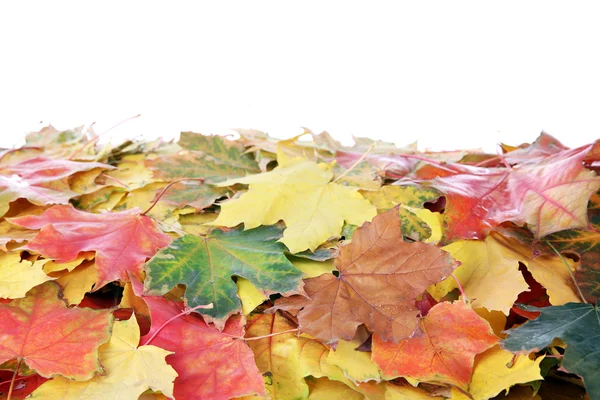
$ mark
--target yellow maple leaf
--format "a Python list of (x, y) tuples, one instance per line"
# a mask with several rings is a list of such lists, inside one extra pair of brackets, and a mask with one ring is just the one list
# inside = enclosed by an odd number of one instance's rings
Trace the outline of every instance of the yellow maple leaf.
[[(553, 305), (560, 305), (570, 302), (580, 302), (578, 296), (567, 267), (559, 257), (543, 256), (533, 258), (530, 248), (513, 239), (506, 238), (494, 232), (483, 241), (469, 240), (460, 240), (442, 248), (462, 263), (454, 272), (474, 308), (484, 307), (490, 310), (498, 310), (507, 315), (518, 295), (529, 288), (518, 268), (520, 262), (525, 265), (535, 280), (545, 287)], [(457, 287), (456, 281), (451, 277), (438, 284), (431, 286), (428, 290), (434, 298), (439, 299)], [(570, 268), (574, 262), (567, 260)]]
[(241, 277), (237, 277), (236, 285), (238, 295), (242, 304), (242, 313), (247, 316), (249, 314), (259, 305), (263, 303), (268, 297), (265, 293), (256, 288), (250, 281), (246, 279)]
[(232, 227), (244, 222), (244, 229), (250, 229), (263, 225), (271, 225), (281, 220), (285, 221), (286, 227), (281, 240), (293, 254), (308, 249), (313, 250), (329, 238), (340, 234), (344, 221), (356, 225), (369, 221), (376, 215), (376, 208), (359, 193), (356, 188), (346, 187), (330, 182), (333, 175), (331, 166), (323, 163), (319, 164), (312, 161), (296, 160), (296, 162), (278, 166), (270, 172), (227, 180), (217, 186), (229, 186), (240, 183), (249, 185), (249, 190), (240, 197), (221, 204), (221, 212), (212, 225)]
[(515, 357), (512, 353), (503, 349), (498, 344), (476, 357), (474, 369), (471, 381), (469, 388), (469, 392), (472, 396), (474, 400), (487, 400), (497, 395), (504, 390), (508, 390), (514, 385), (543, 379), (540, 373), (540, 364), (544, 357), (539, 357), (535, 360), (529, 359), (528, 355), (520, 355)]
[[(382, 398), (386, 390), (386, 385), (372, 381), (354, 384), (342, 369), (335, 364), (337, 360), (333, 358), (334, 364), (329, 360), (330, 348), (309, 336), (304, 334), (299, 337), (294, 333), (287, 333), (256, 340), (249, 340), (248, 344), (254, 353), (257, 367), (264, 377), (266, 393), (269, 397), (283, 400), (288, 399), (309, 398), (309, 385), (305, 378), (311, 376), (315, 378), (327, 378), (340, 384), (335, 386), (361, 393), (370, 398), (377, 398), (376, 393)], [(253, 314), (248, 319), (246, 337), (252, 338), (266, 334), (279, 333), (296, 327), (286, 318), (277, 312), (273, 314)], [(363, 353), (365, 357), (356, 358), (364, 361), (369, 359), (371, 353)], [(370, 392), (374, 396), (367, 396)]]
[(379, 382), (381, 379), (381, 373), (377, 365), (372, 361), (370, 352), (357, 351), (356, 349), (368, 339), (370, 334), (362, 325), (357, 331), (355, 338), (351, 341), (339, 340), (336, 349), (331, 349), (327, 357), (327, 362), (340, 368), (343, 372), (345, 376), (355, 384), (373, 380)]
[(96, 265), (93, 261), (84, 261), (84, 263), (72, 271), (59, 274), (56, 282), (63, 288), (63, 296), (70, 305), (79, 304), (83, 299), (86, 293), (91, 291), (92, 287), (98, 280)]
[[(507, 258), (505, 254), (513, 252), (489, 235), (484, 241), (474, 240), (460, 240), (442, 248), (463, 264), (454, 270), (454, 274), (460, 282), (466, 295), (472, 303), (473, 308), (484, 307), (489, 310), (498, 310), (507, 315), (519, 294), (529, 288), (518, 268), (520, 264), (513, 258)], [(439, 283), (429, 292), (438, 300), (457, 287), (456, 282), (452, 276)]]
[(160, 391), (169, 398), (173, 398), (173, 383), (178, 374), (165, 360), (166, 356), (173, 353), (156, 346), (150, 345), (138, 346), (140, 335), (139, 327), (136, 319), (133, 314), (129, 320), (115, 322), (110, 341), (99, 348), (99, 359), (105, 370), (105, 376), (96, 376), (90, 380), (80, 382), (66, 379), (58, 376), (43, 384), (32, 393), (31, 399), (55, 399), (68, 400), (72, 399), (105, 400), (136, 399), (147, 390)]
[(17, 252), (5, 253), (0, 252), (0, 298), (15, 299), (24, 297), (29, 290), (36, 286), (54, 278), (48, 276), (44, 273), (42, 268), (48, 260), (41, 260), (35, 261), (21, 260), (21, 251), (15, 251)]

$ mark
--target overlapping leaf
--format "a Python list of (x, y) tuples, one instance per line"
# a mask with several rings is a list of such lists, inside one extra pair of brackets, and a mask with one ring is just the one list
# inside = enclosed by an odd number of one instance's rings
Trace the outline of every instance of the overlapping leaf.
[(198, 314), (183, 315), (168, 321), (182, 312), (181, 305), (158, 297), (144, 297), (151, 311), (152, 327), (148, 335), (142, 338), (143, 345), (152, 337), (152, 344), (174, 353), (166, 357), (166, 361), (174, 368), (178, 375), (174, 387), (174, 397), (189, 400), (208, 398), (216, 400), (227, 400), (231, 398), (264, 393), (263, 381), (254, 361), (254, 356), (251, 350), (241, 339), (244, 335), (244, 326), (242, 320), (236, 316), (229, 319), (222, 332), (207, 325)]
[(69, 200), (78, 194), (71, 191), (66, 178), (79, 171), (87, 171), (95, 168), (112, 169), (109, 165), (93, 162), (80, 162), (65, 160), (53, 160), (40, 156), (16, 164), (0, 165), (0, 216), (4, 215), (8, 209), (9, 203), (20, 198), (24, 198), (37, 205), (60, 204), (67, 204)]
[(509, 170), (452, 165), (448, 166), (439, 166), (429, 165), (417, 171), (416, 175), (423, 184), (427, 179), (429, 184), (444, 193), (448, 199), (444, 220), (447, 225), (445, 235), (448, 240), (455, 238), (474, 239), (481, 239), (495, 227), (506, 220), (520, 225), (527, 224), (537, 238), (562, 230), (588, 226), (586, 207), (588, 200), (600, 187), (600, 179), (594, 173), (583, 166), (584, 159), (593, 146), (589, 145), (578, 149), (566, 150), (543, 159), (521, 164)]
[(309, 161), (300, 161), (291, 164), (281, 165), (269, 172), (221, 182), (219, 186), (227, 186), (240, 183), (249, 185), (249, 190), (240, 197), (221, 204), (221, 212), (213, 224), (230, 227), (243, 223), (246, 230), (262, 225), (271, 225), (282, 219), (287, 227), (281, 240), (293, 254), (308, 249), (313, 251), (330, 237), (340, 235), (344, 221), (357, 226), (371, 219), (376, 213), (375, 208), (357, 192), (357, 188), (350, 188), (329, 182), (333, 175), (330, 166)]
[(408, 243), (402, 240), (398, 209), (393, 209), (374, 218), (371, 223), (367, 223), (357, 230), (350, 244), (343, 246), (335, 263), (339, 276), (327, 274), (305, 280), (305, 290), (310, 299), (295, 298), (295, 306), (302, 309), (298, 315), (301, 330), (325, 342), (332, 342), (339, 339), (350, 340), (354, 337), (357, 327), (362, 324), (386, 340), (397, 341), (412, 334), (416, 328), (419, 311), (415, 304), (416, 298), (431, 284), (437, 282), (450, 274), (457, 265), (450, 255), (434, 246), (420, 242)]
[(593, 399), (600, 398), (600, 365), (599, 361), (600, 345), (598, 338), (600, 334), (600, 313), (597, 306), (586, 304), (570, 303), (565, 305), (541, 308), (529, 306), (522, 306), (527, 311), (541, 312), (539, 317), (507, 332), (508, 336), (501, 345), (509, 351), (522, 353), (536, 351), (550, 345), (554, 339), (559, 338), (567, 345), (562, 366), (566, 370), (582, 377), (589, 395)]
[(85, 251), (96, 251), (96, 265), (98, 269), (97, 290), (113, 280), (129, 281), (127, 270), (139, 275), (146, 259), (152, 257), (158, 249), (171, 243), (171, 238), (159, 230), (151, 219), (145, 216), (139, 215), (139, 210), (131, 210), (106, 214), (95, 214), (79, 211), (70, 206), (54, 206), (39, 216), (26, 216), (10, 219), (11, 223), (31, 229), (40, 229), (37, 235), (27, 244), (27, 248), (41, 253), (60, 262), (67, 262), (76, 259), (79, 253)]
[(69, 379), (84, 380), (92, 378), (94, 374), (103, 372), (98, 359), (98, 348), (109, 340), (112, 317), (109, 310), (68, 309), (65, 302), (58, 298), (59, 288), (55, 283), (48, 282), (32, 289), (25, 298), (14, 300), (7, 304), (0, 304), (0, 321), (2, 321), (2, 331), (0, 335), (0, 364), (11, 359), (23, 360), (26, 365), (42, 376), (49, 378), (55, 375), (60, 375)]
[(145, 163), (154, 173), (154, 177), (166, 180), (171, 180), (189, 178), (203, 178), (207, 182), (218, 182), (235, 177), (242, 177), (248, 174), (259, 172), (258, 166), (251, 155), (244, 153), (245, 149), (237, 143), (226, 140), (218, 136), (206, 136), (188, 132), (182, 132), (179, 144), (184, 150), (177, 154), (163, 157)]
[(115, 400), (128, 399), (136, 399), (147, 390), (159, 391), (169, 398), (173, 398), (173, 382), (177, 375), (174, 369), (165, 362), (165, 357), (171, 353), (153, 345), (138, 346), (140, 335), (138, 324), (133, 314), (128, 320), (115, 322), (110, 341), (99, 348), (99, 359), (104, 369), (104, 374), (87, 381), (75, 381), (57, 377), (43, 384), (32, 394), (31, 399), (42, 399), (53, 398), (98, 400), (111, 399)]
[(232, 276), (239, 276), (248, 280), (259, 289), (268, 293), (278, 292), (290, 295), (302, 292), (302, 273), (289, 262), (283, 253), (285, 247), (276, 241), (280, 236), (281, 231), (275, 227), (262, 227), (253, 230), (224, 232), (216, 230), (206, 237), (187, 235), (177, 239), (168, 247), (160, 251), (146, 265), (147, 277), (145, 283), (147, 294), (161, 295), (172, 289), (175, 285), (182, 284), (186, 285), (186, 299), (190, 306), (213, 303), (214, 307), (209, 310), (202, 310), (203, 314), (223, 321), (240, 308), (240, 302), (236, 294), (237, 287), (232, 280)]
[(464, 303), (440, 303), (431, 308), (428, 314), (419, 322), (419, 331), (415, 336), (396, 343), (382, 341), (378, 334), (373, 337), (373, 360), (379, 365), (385, 377), (390, 378), (401, 376), (423, 381), (446, 383), (451, 384), (466, 390), (471, 379), (475, 356), (493, 346), (498, 341), (489, 324)]

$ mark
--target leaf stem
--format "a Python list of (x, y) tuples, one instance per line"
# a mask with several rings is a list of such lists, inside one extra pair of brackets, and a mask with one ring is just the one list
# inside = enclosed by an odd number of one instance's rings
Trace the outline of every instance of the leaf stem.
[(335, 182), (339, 180), (347, 174), (359, 164), (363, 161), (366, 156), (372, 151), (376, 144), (376, 142), (375, 142), (371, 144), (371, 145), (359, 159), (349, 168), (345, 171), (332, 182)]
[(192, 308), (187, 309), (172, 317), (162, 324), (145, 343), (145, 345), (148, 345), (157, 335), (164, 327), (174, 320), (184, 315), (188, 315), (192, 312), (198, 309), (212, 309), (213, 307), (213, 303), (211, 303), (207, 305), (199, 305)]
[(586, 299), (582, 292), (574, 275), (568, 263), (562, 254), (547, 240), (545, 240), (545, 241), (559, 257), (562, 261), (567, 269), (573, 281), (576, 288), (581, 299), (584, 304), (588, 304), (587, 303)]
[(457, 284), (460, 292), (463, 298), (463, 301), (466, 305), (468, 302), (469, 301), (461, 284), (457, 277), (453, 274), (455, 273), (451, 273), (452, 278), (453, 277)]
[(9, 390), (7, 396), (7, 400), (10, 400), (12, 395), (12, 393), (18, 372), (22, 361), (22, 357), (21, 359), (19, 356), (17, 365), (16, 367), (12, 378), (10, 383)]
[(116, 182), (126, 188), (128, 188), (128, 185), (122, 182), (116, 178), (113, 177), (104, 173), (103, 173), (99, 175), (103, 176), (103, 177)]
[(295, 328), (295, 329), (288, 330), (274, 333), (266, 335), (253, 337), (247, 338), (240, 338), (246, 341), (257, 340), (258, 340), (270, 337), (281, 335), (288, 333), (297, 332), (299, 331), (299, 328)]
[(501, 158), (497, 156), (490, 158), (479, 162), (472, 165), (475, 167), (480, 167), (493, 161), (499, 160)]
[[(100, 138), (100, 137), (108, 132), (124, 123), (141, 116), (141, 114), (137, 114), (122, 121), (114, 125), (87, 142), (85, 145), (78, 149), (74, 150), (68, 158), (68, 159), (72, 159), (86, 149), (97, 142)], [(92, 127), (95, 123), (95, 121), (92, 125)]]
[(141, 215), (146, 215), (157, 203), (160, 199), (170, 187), (176, 183), (183, 182), (181, 181), (197, 180), (201, 182), (204, 182), (204, 178), (182, 178), (184, 179), (179, 179), (171, 182), (166, 186), (162, 189), (162, 191), (158, 194), (149, 208), (144, 211)]

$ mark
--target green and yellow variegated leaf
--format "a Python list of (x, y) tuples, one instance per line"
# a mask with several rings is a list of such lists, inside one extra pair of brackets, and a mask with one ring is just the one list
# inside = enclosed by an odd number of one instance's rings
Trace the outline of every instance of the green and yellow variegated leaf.
[(191, 307), (199, 305), (213, 303), (213, 309), (202, 310), (202, 314), (224, 322), (229, 315), (239, 311), (241, 306), (233, 276), (243, 277), (252, 283), (258, 289), (268, 294), (277, 292), (286, 295), (303, 293), (302, 272), (292, 265), (284, 255), (285, 246), (277, 242), (281, 235), (281, 230), (274, 227), (263, 227), (246, 231), (237, 230), (228, 232), (216, 230), (206, 237), (187, 235), (175, 240), (170, 246), (159, 251), (146, 265), (147, 276), (145, 282), (146, 294), (162, 295), (178, 284), (186, 284), (186, 300)]
[(417, 241), (427, 238), (431, 235), (431, 230), (427, 223), (420, 218), (412, 211), (405, 207), (416, 208), (423, 208), (424, 203), (434, 201), (440, 197), (440, 193), (435, 190), (429, 188), (414, 186), (385, 186), (377, 191), (361, 191), (361, 194), (377, 207), (378, 213), (385, 212), (399, 204), (403, 206), (399, 210), (402, 227), (403, 236), (410, 238)]
[(261, 172), (251, 154), (246, 154), (243, 146), (226, 140), (218, 136), (206, 136), (189, 132), (182, 132), (179, 144), (184, 150), (174, 155), (158, 158), (154, 160), (147, 161), (146, 164), (154, 173), (155, 178), (170, 180), (190, 178), (202, 178), (207, 182), (213, 183), (236, 177), (243, 177), (249, 174)]

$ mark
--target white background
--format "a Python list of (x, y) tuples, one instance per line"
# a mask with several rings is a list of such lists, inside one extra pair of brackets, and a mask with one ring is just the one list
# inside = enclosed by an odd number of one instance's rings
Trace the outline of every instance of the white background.
[(26, 131), (37, 130), (49, 122), (62, 129), (94, 122), (98, 132), (139, 113), (140, 117), (125, 123), (108, 133), (116, 138), (140, 136), (174, 138), (183, 130), (220, 134), (233, 127), (261, 129), (281, 138), (298, 133), (303, 125), (318, 133), (323, 129), (348, 144), (352, 135), (392, 141), (402, 146), (418, 140), (420, 148), (447, 149), (482, 147), (495, 153), (495, 143), (517, 144), (534, 140), (542, 129), (573, 147), (600, 138), (600, 12), (591, 2), (503, 1), (326, 2), (322, 1), (203, 2), (61, 1), (0, 2), (0, 148), (16, 145)]

